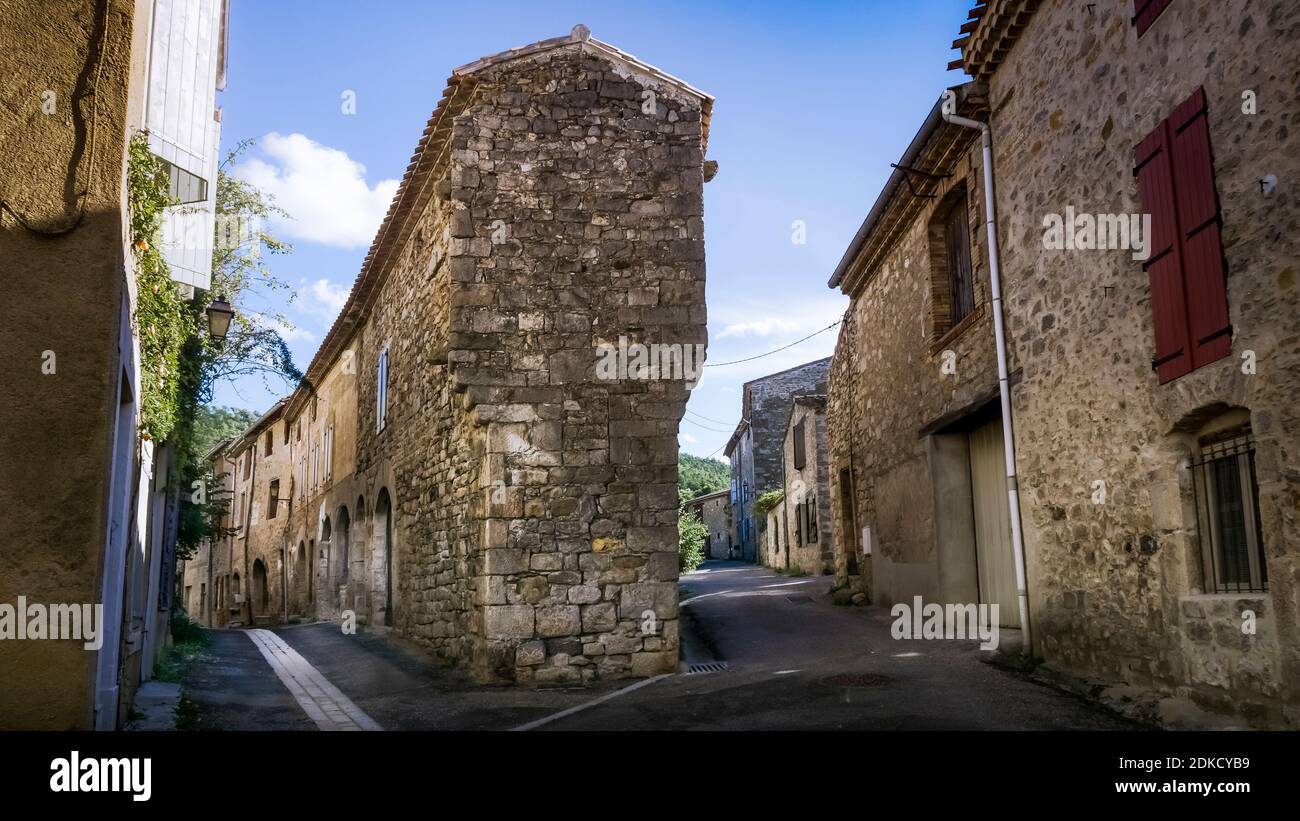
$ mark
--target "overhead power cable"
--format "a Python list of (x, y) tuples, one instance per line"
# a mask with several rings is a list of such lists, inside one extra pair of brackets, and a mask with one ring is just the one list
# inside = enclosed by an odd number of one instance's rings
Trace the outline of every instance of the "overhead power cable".
[(721, 363), (705, 363), (704, 367), (717, 367), (738, 364), (759, 359), (785, 350), (799, 344), (839, 325), (843, 322), (843, 317), (835, 322), (798, 340), (764, 353), (753, 356)]

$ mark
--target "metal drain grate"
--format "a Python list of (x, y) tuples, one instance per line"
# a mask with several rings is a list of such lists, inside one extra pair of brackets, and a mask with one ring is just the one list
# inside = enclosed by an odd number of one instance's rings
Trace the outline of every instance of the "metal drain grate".
[(687, 675), (696, 674), (722, 672), (726, 670), (728, 666), (726, 662), (712, 662), (708, 663), (694, 664), (690, 665), (687, 671)]
[(807, 604), (812, 602), (811, 597), (806, 594), (794, 594), (792, 595), (787, 595), (786, 598), (790, 603), (798, 605)]

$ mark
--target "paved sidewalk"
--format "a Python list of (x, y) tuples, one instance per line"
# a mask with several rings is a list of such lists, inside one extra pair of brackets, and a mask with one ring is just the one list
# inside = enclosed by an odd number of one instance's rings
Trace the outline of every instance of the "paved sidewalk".
[(304, 658), (271, 630), (256, 629), (247, 631), (248, 636), (259, 649), (279, 678), (307, 715), (321, 730), (330, 731), (382, 730), (379, 724), (366, 714)]

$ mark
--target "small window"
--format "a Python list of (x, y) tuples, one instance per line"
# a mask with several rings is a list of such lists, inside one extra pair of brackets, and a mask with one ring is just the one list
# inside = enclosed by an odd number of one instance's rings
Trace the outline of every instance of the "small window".
[(380, 353), (377, 365), (376, 420), (376, 431), (382, 431), (386, 425), (386, 413), (388, 405), (387, 398), (388, 352), (386, 348)]
[(806, 461), (806, 455), (805, 432), (804, 421), (800, 420), (794, 427), (793, 434), (793, 467), (797, 470), (801, 470), (805, 467)]
[(270, 486), (268, 504), (268, 518), (275, 518), (277, 514), (279, 497), (280, 481), (278, 479), (270, 481)]
[(333, 435), (333, 426), (329, 425), (325, 430), (323, 435), (324, 439), (324, 475), (326, 484), (332, 481), (332, 457)]
[(208, 185), (206, 180), (171, 163), (166, 160), (160, 160), (168, 176), (168, 193), (171, 200), (177, 204), (186, 204), (206, 202), (208, 198)]
[(968, 220), (964, 192), (944, 218), (944, 232), (950, 291), (950, 327), (958, 324), (974, 310), (974, 302)]
[(818, 529), (816, 511), (816, 503), (815, 496), (810, 496), (804, 505), (806, 521), (805, 531), (807, 535), (807, 541), (809, 544), (818, 542)]
[(1255, 445), (1248, 428), (1237, 429), (1201, 442), (1199, 458), (1192, 464), (1201, 537), (1202, 557), (1206, 592), (1220, 593), (1264, 592), (1268, 590), (1267, 570), (1264, 556), (1255, 467)]
[(274, 439), (273, 434), (273, 429), (268, 429), (265, 435), (265, 458), (269, 458), (273, 452)]

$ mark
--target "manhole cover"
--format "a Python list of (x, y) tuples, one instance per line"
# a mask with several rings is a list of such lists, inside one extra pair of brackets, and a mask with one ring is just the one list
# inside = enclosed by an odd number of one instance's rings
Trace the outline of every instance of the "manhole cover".
[(821, 683), (828, 686), (846, 688), (862, 688), (883, 686), (890, 683), (891, 679), (883, 675), (871, 673), (847, 673), (835, 675), (822, 679)]

